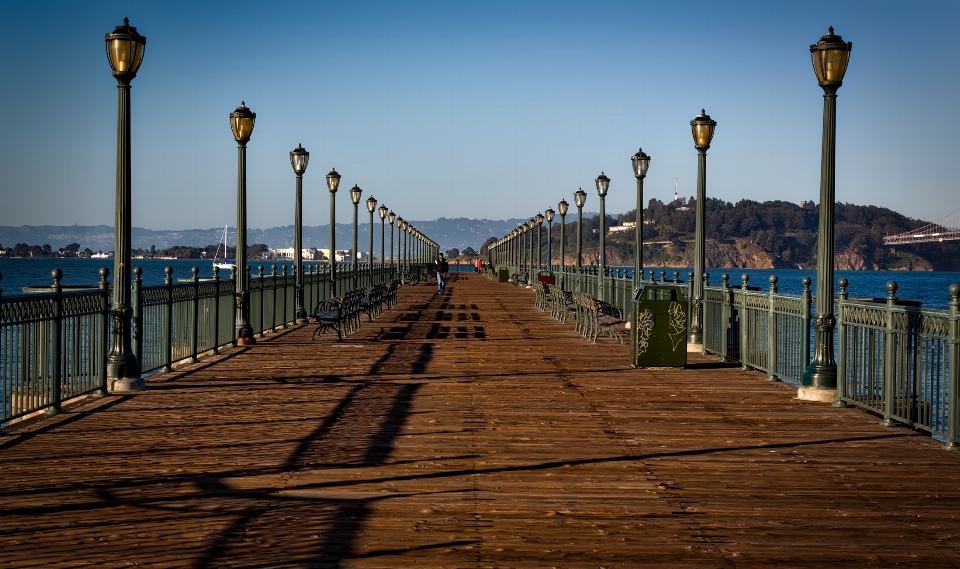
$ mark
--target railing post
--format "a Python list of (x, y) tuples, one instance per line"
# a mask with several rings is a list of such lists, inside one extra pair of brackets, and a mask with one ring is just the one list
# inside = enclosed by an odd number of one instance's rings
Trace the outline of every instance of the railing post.
[(749, 351), (748, 339), (749, 319), (747, 312), (747, 298), (749, 275), (742, 274), (741, 279), (742, 283), (741, 288), (741, 301), (739, 309), (740, 355), (741, 367), (744, 371), (748, 369), (747, 363)]
[(275, 332), (277, 328), (277, 280), (278, 276), (276, 263), (272, 265), (271, 280), (272, 297), (271, 300), (271, 322), (270, 333)]
[(687, 322), (688, 338), (691, 324), (691, 315), (693, 308), (692, 298), (693, 288), (693, 281), (694, 275), (693, 271), (688, 273), (687, 292)]
[(803, 287), (802, 292), (802, 317), (801, 336), (800, 340), (801, 344), (801, 353), (803, 369), (808, 369), (811, 358), (810, 350), (811, 316), (812, 295), (811, 290), (812, 279), (808, 277), (804, 277), (801, 282)]
[(191, 355), (187, 363), (197, 363), (199, 328), (199, 279), (198, 281), (199, 268), (195, 266), (191, 268), (192, 276), (192, 283), (193, 297), (192, 301), (193, 309), (192, 314), (191, 337)]
[(732, 305), (733, 293), (729, 286), (729, 274), (724, 273), (721, 277), (722, 281), (723, 296), (722, 313), (722, 323), (720, 336), (722, 361), (726, 362), (729, 361), (729, 349), (730, 331), (732, 327)]
[(62, 347), (62, 331), (63, 295), (61, 283), (62, 273), (61, 269), (53, 269), (52, 274), (54, 281), (52, 288), (55, 295), (53, 316), (50, 329), (52, 344), (52, 362), (45, 362), (52, 367), (49, 377), (51, 381), (50, 392), (51, 400), (50, 404), (45, 410), (45, 415), (55, 415), (61, 413)]
[(960, 388), (960, 284), (950, 284), (948, 291), (951, 297), (950, 308), (950, 316), (948, 346), (949, 353), (947, 382), (948, 388), (948, 425), (945, 443), (942, 447), (946, 450), (960, 450), (960, 396), (958, 392)]
[(132, 350), (138, 361), (142, 362), (143, 338), (143, 312), (142, 289), (142, 267), (135, 267), (133, 271), (134, 279), (133, 286), (132, 307), (133, 311), (132, 320), (133, 343)]
[(173, 325), (173, 278), (172, 280), (173, 269), (170, 265), (164, 268), (165, 276), (166, 296), (165, 302), (163, 353), (165, 356), (165, 364), (161, 371), (168, 372), (172, 371), (173, 349), (172, 345)]
[(220, 312), (219, 308), (220, 302), (219, 267), (213, 266), (213, 273), (214, 290), (213, 303), (214, 311), (213, 320), (213, 339), (211, 352), (214, 356), (219, 354), (219, 322)]
[[(287, 316), (287, 301), (288, 275), (287, 266), (283, 264), (282, 269), (283, 282), (282, 289), (282, 300), (281, 321), (280, 328), (285, 329), (289, 320)], [(295, 272), (297, 268), (293, 267), (293, 271)]]
[(99, 380), (99, 388), (93, 393), (94, 397), (102, 397), (106, 395), (107, 391), (107, 367), (106, 363), (108, 346), (109, 332), (109, 312), (110, 304), (108, 283), (109, 269), (102, 267), (99, 272), (101, 279), (98, 286), (101, 292), (101, 300), (102, 304), (100, 318), (100, 334), (96, 351), (99, 357), (97, 373)]
[(769, 290), (768, 305), (767, 340), (767, 353), (768, 381), (780, 381), (777, 374), (778, 358), (778, 327), (777, 316), (774, 305), (775, 301), (775, 296), (778, 292), (777, 286), (778, 278), (776, 275), (770, 275), (769, 280), (770, 286)]
[[(230, 278), (234, 285), (234, 290), (236, 290), (236, 279), (238, 276), (237, 268), (234, 264), (230, 269)], [(236, 347), (238, 344), (238, 338), (236, 334), (232, 334), (231, 342), (229, 343), (229, 347), (232, 348)], [(237, 307), (237, 299), (234, 293), (231, 308), (231, 313), (236, 315)]]
[(844, 400), (846, 396), (846, 376), (847, 358), (845, 314), (848, 295), (847, 288), (850, 282), (845, 278), (841, 278), (838, 282), (839, 287), (838, 302), (836, 307), (838, 348), (837, 359), (837, 388), (835, 400), (833, 406), (839, 408), (844, 408), (848, 406)]
[(899, 426), (899, 422), (892, 418), (895, 412), (896, 394), (896, 381), (895, 348), (896, 343), (892, 308), (896, 305), (897, 299), (895, 295), (898, 288), (897, 283), (891, 280), (886, 285), (888, 296), (886, 301), (883, 357), (882, 361), (884, 417), (880, 424), (884, 426), (891, 427)]
[(260, 296), (260, 321), (259, 326), (255, 329), (254, 338), (261, 338), (264, 336), (265, 322), (265, 304), (263, 274), (264, 276), (264, 268), (261, 264), (258, 269), (259, 292)]

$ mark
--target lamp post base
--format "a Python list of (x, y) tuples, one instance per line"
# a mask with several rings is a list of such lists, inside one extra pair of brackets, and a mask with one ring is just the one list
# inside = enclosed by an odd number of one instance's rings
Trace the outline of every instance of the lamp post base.
[(237, 338), (236, 343), (238, 345), (253, 345), (257, 343), (253, 333), (253, 329), (247, 325), (245, 326), (238, 326), (236, 333)]
[(810, 387), (799, 387), (797, 397), (799, 400), (820, 402), (833, 402), (836, 397), (836, 389), (829, 389)]
[(305, 317), (297, 317), (296, 321), (294, 322), (298, 325), (305, 325), (310, 323), (309, 319)]
[(110, 393), (119, 393), (143, 391), (147, 389), (143, 378), (113, 378), (108, 381), (109, 389), (108, 389)]
[(687, 353), (704, 353), (703, 343), (693, 343), (688, 340), (687, 347)]

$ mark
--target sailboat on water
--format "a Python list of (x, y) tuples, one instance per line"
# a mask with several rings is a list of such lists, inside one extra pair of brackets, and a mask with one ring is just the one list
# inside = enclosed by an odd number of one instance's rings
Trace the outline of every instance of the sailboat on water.
[(237, 262), (227, 259), (227, 227), (225, 224), (223, 235), (222, 243), (224, 250), (224, 258), (218, 261), (220, 244), (219, 243), (212, 263), (213, 267), (217, 268), (221, 271), (230, 271), (234, 269)]

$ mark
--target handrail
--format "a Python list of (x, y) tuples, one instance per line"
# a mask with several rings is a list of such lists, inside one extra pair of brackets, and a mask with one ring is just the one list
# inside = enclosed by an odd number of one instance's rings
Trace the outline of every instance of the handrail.
[[(89, 393), (102, 394), (107, 391), (106, 360), (111, 322), (109, 315), (111, 296), (107, 270), (102, 268), (99, 289), (67, 293), (59, 284), (62, 273), (56, 269), (50, 293), (0, 297), (0, 426), (38, 412), (57, 413), (64, 401)], [(140, 268), (135, 268), (132, 286), (133, 329), (132, 348), (141, 363), (143, 373), (170, 371), (175, 364), (194, 362), (204, 354), (218, 354), (220, 349), (235, 344), (235, 282), (215, 274), (212, 279), (199, 279), (196, 266), (187, 282), (174, 283), (173, 268), (166, 267), (164, 285), (144, 287)], [(262, 266), (250, 277), (251, 325), (261, 338), (295, 323), (295, 275), (285, 267), (272, 266), (268, 274)], [(304, 303), (311, 307), (331, 296), (329, 266), (304, 265)], [(360, 282), (388, 285), (400, 276), (400, 267), (395, 263), (360, 266)], [(347, 271), (337, 271), (338, 290), (347, 290), (353, 276)], [(410, 263), (410, 274), (422, 278), (427, 272), (427, 265)]]

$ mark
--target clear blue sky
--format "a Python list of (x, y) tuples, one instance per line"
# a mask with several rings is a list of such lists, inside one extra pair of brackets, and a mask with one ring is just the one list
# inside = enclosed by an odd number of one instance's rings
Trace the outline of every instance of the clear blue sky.
[(634, 208), (635, 186), (628, 159), (640, 146), (652, 156), (645, 196), (669, 200), (678, 177), (681, 196), (694, 194), (697, 161), (688, 123), (703, 107), (719, 123), (708, 159), (708, 194), (726, 200), (818, 200), (823, 97), (810, 65), (809, 48), (831, 26), (855, 47), (838, 102), (837, 200), (890, 207), (913, 217), (934, 221), (960, 206), (955, 177), (960, 65), (959, 3), (942, 1), (579, 1), (381, 1), (377, 2), (89, 1), (0, 1), (0, 225), (113, 224), (117, 86), (106, 61), (103, 36), (127, 17), (148, 40), (144, 61), (132, 88), (133, 225), (155, 229), (212, 227), (235, 223), (236, 150), (227, 116), (243, 100), (259, 116), (248, 151), (249, 227), (292, 224), (295, 181), (287, 154), (300, 142), (312, 154), (305, 180), (305, 225), (323, 225), (330, 215), (323, 177), (333, 166), (343, 175), (337, 220), (350, 220), (348, 188), (356, 184), (408, 220), (461, 216), (494, 219), (533, 216), (583, 186), (589, 195), (587, 210), (599, 208), (593, 180), (603, 170), (612, 180), (606, 211), (617, 214)]

